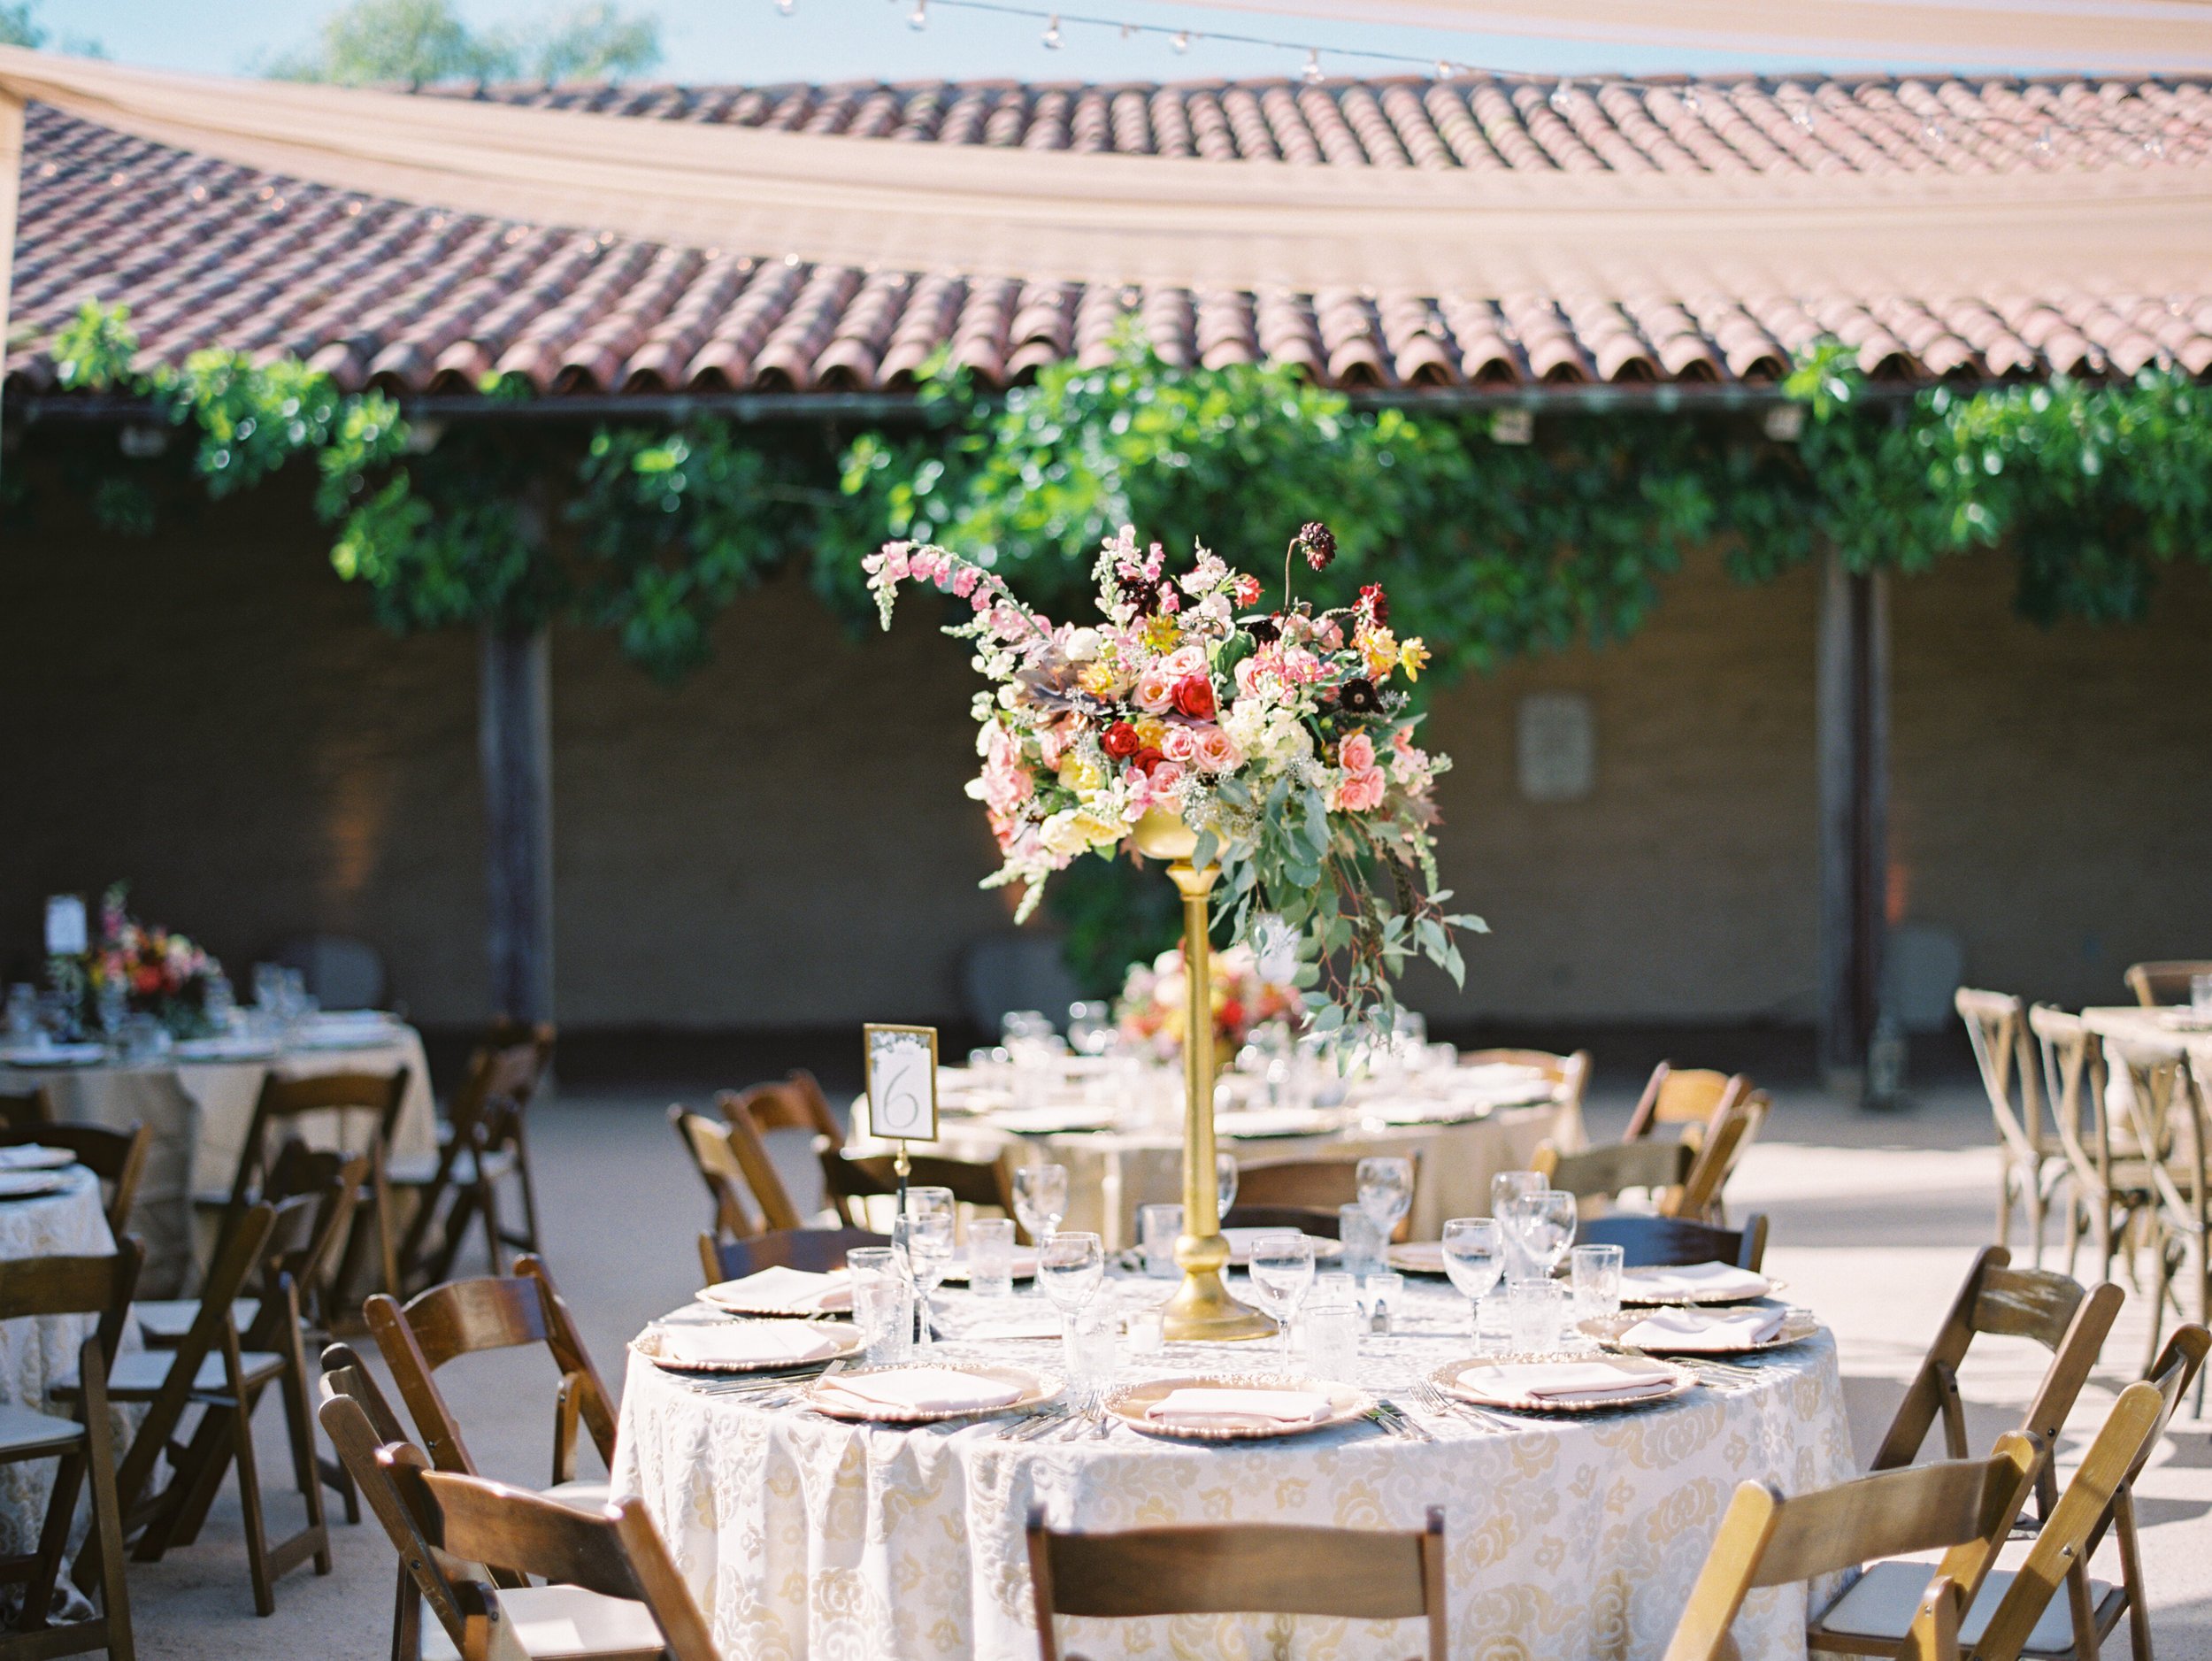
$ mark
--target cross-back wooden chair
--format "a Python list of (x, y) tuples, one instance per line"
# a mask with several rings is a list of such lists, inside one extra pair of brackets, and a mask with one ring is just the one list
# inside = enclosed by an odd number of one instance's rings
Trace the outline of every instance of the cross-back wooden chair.
[(730, 1129), (729, 1145), (764, 1229), (778, 1230), (808, 1226), (775, 1167), (765, 1137), (783, 1129), (807, 1132), (823, 1174), (825, 1204), (849, 1221), (865, 1222), (864, 1214), (856, 1218), (854, 1202), (882, 1190), (851, 1169), (857, 1163), (842, 1157), (845, 1137), (812, 1073), (798, 1069), (783, 1080), (718, 1094), (716, 1108)]
[[(301, 1120), (313, 1116), (335, 1115), (341, 1147), (367, 1156), (371, 1178), (363, 1196), (383, 1288), (399, 1287), (398, 1249), (388, 1179), (388, 1149), (405, 1095), (410, 1073), (403, 1066), (390, 1074), (329, 1073), (288, 1078), (272, 1073), (265, 1078), (243, 1146), (219, 1234), (217, 1250), (219, 1254), (248, 1208), (261, 1199), (279, 1141), (302, 1134)], [(349, 1265), (359, 1248), (360, 1228), (345, 1253)]]
[(1956, 1661), (1960, 1616), (1996, 1557), (2044, 1451), (2031, 1436), (2011, 1433), (1988, 1459), (1955, 1461), (1888, 1472), (1786, 1499), (1771, 1485), (1748, 1481), (1738, 1487), (1664, 1654), (1664, 1661), (1737, 1661), (1740, 1653), (1730, 1632), (1747, 1594), (1756, 1588), (1807, 1582), (1878, 1559), (1942, 1548), (1939, 1562), (1914, 1565), (1919, 1581), (1904, 1635), (1893, 1641), (1847, 1634), (1856, 1649), (1828, 1630), (1825, 1615), (1808, 1626), (1805, 1642), (1813, 1650), (1910, 1657), (1912, 1661)]
[(27, 1129), (52, 1121), (42, 1089), (21, 1094), (0, 1094), (0, 1124), (11, 1131)]
[(142, 1124), (125, 1129), (75, 1123), (40, 1122), (29, 1126), (0, 1129), (0, 1146), (35, 1144), (66, 1149), (101, 1181), (106, 1197), (104, 1210), (111, 1234), (119, 1239), (127, 1231), (151, 1140), (150, 1128)]
[[(426, 1467), (419, 1450), (403, 1445), (377, 1453), (422, 1538), (446, 1567), (460, 1617), (461, 1661), (531, 1661), (520, 1631), (525, 1623), (546, 1622), (554, 1593), (581, 1638), (586, 1619), (595, 1620), (589, 1655), (682, 1661), (721, 1661), (708, 1626), (640, 1498), (627, 1497), (586, 1512), (502, 1483)], [(519, 1591), (496, 1588), (456, 1570), (471, 1565), (546, 1578), (557, 1585)], [(572, 1594), (588, 1593), (593, 1604)]]
[(2029, 1011), (2029, 1022), (2040, 1050), (2045, 1092), (2070, 1174), (2064, 1235), (2068, 1273), (2072, 1274), (2083, 1234), (2086, 1232), (2098, 1256), (2100, 1278), (2109, 1278), (2116, 1249), (2154, 1214), (2156, 1197), (2147, 1161), (2127, 1116), (2114, 1123), (2107, 1097), (2108, 1074), (2101, 1040), (2079, 1017), (2045, 1004)]
[[(908, 1184), (949, 1188), (956, 1203), (1015, 1216), (1012, 1173), (1022, 1151), (1010, 1148), (993, 1159), (970, 1160), (939, 1155), (911, 1155)], [(854, 1158), (825, 1148), (822, 1157), (826, 1193), (835, 1211), (853, 1226), (864, 1227), (868, 1219), (865, 1202), (869, 1197), (895, 1195), (899, 1182), (892, 1158), (881, 1157)], [(1017, 1237), (1028, 1244), (1026, 1234), (1017, 1221)]]
[(576, 1475), (577, 1433), (580, 1419), (603, 1461), (612, 1466), (616, 1420), (611, 1399), (585, 1346), (573, 1318), (541, 1260), (526, 1255), (517, 1261), (515, 1276), (454, 1281), (423, 1291), (403, 1306), (387, 1295), (372, 1296), (365, 1307), (369, 1326), (431, 1459), (442, 1470), (477, 1474), (457, 1422), (433, 1376), (439, 1369), (463, 1356), (524, 1346), (543, 1346), (557, 1369), (550, 1491), (574, 1503), (596, 1503), (607, 1492), (604, 1481), (580, 1481)]
[[(58, 1460), (35, 1550), (0, 1562), (0, 1582), (24, 1588), (12, 1633), (0, 1634), (0, 1657), (38, 1658), (103, 1650), (114, 1661), (133, 1661), (134, 1638), (122, 1560), (122, 1521), (107, 1389), (109, 1361), (122, 1336), (124, 1318), (143, 1258), (138, 1242), (125, 1237), (112, 1255), (0, 1259), (0, 1319), (88, 1315), (96, 1318), (95, 1329), (79, 1347), (75, 1412), (68, 1418), (18, 1405), (0, 1406), (0, 1464)], [(90, 1620), (51, 1627), (47, 1624), (65, 1565), (77, 1502), (88, 1477), (91, 1495), (90, 1542), (97, 1542), (99, 1612)]]
[(1542, 1071), (1552, 1082), (1560, 1111), (1553, 1135), (1563, 1149), (1574, 1150), (1586, 1145), (1587, 1136), (1583, 1115), (1584, 1101), (1593, 1065), (1592, 1057), (1586, 1050), (1568, 1054), (1511, 1048), (1494, 1048), (1461, 1053), (1458, 1063), (1463, 1066), (1504, 1065), (1531, 1067)]
[[(539, 1251), (538, 1220), (525, 1127), (526, 1107), (551, 1065), (556, 1031), (550, 1025), (527, 1028), (509, 1023), (495, 1027), (490, 1039), (474, 1052), (449, 1105), (441, 1150), (427, 1166), (395, 1166), (392, 1186), (414, 1196), (416, 1206), (396, 1254), (404, 1282), (411, 1288), (448, 1279), (472, 1223), (481, 1223), (490, 1270), (501, 1273), (503, 1249)], [(496, 1185), (511, 1174), (520, 1187), (522, 1227), (511, 1231), (502, 1221)]]
[(772, 1231), (743, 1239), (731, 1239), (703, 1232), (699, 1237), (701, 1264), (709, 1285), (740, 1279), (775, 1265), (814, 1273), (824, 1273), (844, 1266), (848, 1251), (857, 1248), (888, 1246), (890, 1238), (863, 1230), (841, 1227)]
[[(1545, 1178), (1549, 1188), (1575, 1195), (1578, 1202), (1595, 1198), (1614, 1202), (1625, 1191), (1639, 1189), (1648, 1191), (1655, 1212), (1664, 1214), (1674, 1194), (1686, 1177), (1698, 1153), (1687, 1142), (1655, 1138), (1594, 1147), (1565, 1153), (1550, 1139), (1540, 1143), (1530, 1161), (1530, 1168)], [(1590, 1215), (1578, 1206), (1578, 1217)]]
[(1669, 1198), (1671, 1214), (1719, 1222), (1725, 1220), (1724, 1187), (1764, 1124), (1771, 1103), (1766, 1092), (1752, 1088), (1723, 1107), (1694, 1144), (1696, 1155), (1678, 1190)]
[[(2020, 1565), (1991, 1570), (1961, 1619), (1960, 1642), (1978, 1661), (2014, 1661), (2021, 1656), (2093, 1661), (2124, 1613), (2130, 1620), (2132, 1655), (2139, 1661), (2151, 1661), (2151, 1636), (2132, 1503), (2132, 1484), (2147, 1461), (2182, 1396), (2200, 1372), (2212, 1334), (2192, 1324), (2177, 1331), (2148, 1378), (2123, 1390)], [(1839, 1631), (1898, 1636), (1925, 1565), (1886, 1561), (1873, 1565), (1829, 1611), (1824, 1623)], [(2091, 1579), (2081, 1572), (2108, 1533), (2117, 1535), (2122, 1577), (2117, 1585)]]
[[(1947, 1457), (1956, 1459), (1970, 1455), (1958, 1372), (1978, 1334), (2029, 1338), (2052, 1351), (2052, 1358), (2020, 1421), (2019, 1429), (2034, 1434), (2045, 1449), (2055, 1449), (2061, 1430), (2094, 1365), (2124, 1296), (2118, 1286), (2104, 1281), (2093, 1290), (2055, 1271), (2012, 1267), (2007, 1249), (1991, 1246), (1980, 1252), (1909, 1387), (1868, 1469), (1880, 1472), (1912, 1463), (1939, 1419)], [(2047, 1516), (2057, 1496), (2055, 1475), (2047, 1460), (2035, 1473), (2039, 1514)]]
[(1041, 1508), (1032, 1508), (1027, 1531), (1029, 1561), (1042, 1661), (1059, 1661), (1055, 1614), (1109, 1619), (1183, 1614), (1274, 1613), (1330, 1616), (1360, 1620), (1423, 1619), (1428, 1661), (1446, 1661), (1448, 1624), (1443, 1511), (1431, 1507), (1422, 1529), (1398, 1531), (1329, 1528), (1261, 1523), (1151, 1528), (1096, 1534), (1049, 1530)]
[[(2144, 1169), (2153, 1195), (2152, 1239), (2155, 1279), (2151, 1319), (2151, 1351), (2156, 1353), (2170, 1303), (2177, 1318), (2212, 1326), (2212, 1264), (2206, 1257), (2212, 1242), (2212, 1171), (2208, 1170), (2207, 1083), (2177, 1045), (2171, 1050), (2115, 1039), (2105, 1044), (2107, 1055), (2124, 1069), (2128, 1081), (2128, 1112), (2135, 1141), (2145, 1155)], [(2181, 1279), (2185, 1274), (2193, 1292), (2194, 1313), (2185, 1307)], [(2198, 1393), (2200, 1408), (2205, 1387), (2200, 1377)]]
[(2070, 1168), (2064, 1155), (2047, 1134), (2039, 1075), (2024, 1004), (2016, 996), (1962, 988), (1955, 993), (1955, 1004), (1966, 1027), (1998, 1134), (2002, 1164), (1997, 1215), (1996, 1244), (2008, 1247), (2015, 1206), (2024, 1208), (2032, 1244), (2032, 1262), (2039, 1265), (2047, 1216), (2055, 1193)]
[(1711, 1262), (1725, 1263), (1755, 1272), (1761, 1270), (1769, 1231), (1768, 1219), (1759, 1212), (1746, 1216), (1740, 1228), (1728, 1228), (1691, 1219), (1616, 1212), (1579, 1222), (1576, 1238), (1580, 1244), (1614, 1244), (1623, 1248), (1624, 1267), (1671, 1266)]
[(2168, 1004), (2187, 1004), (2192, 999), (2193, 977), (2212, 973), (2212, 960), (2150, 960), (2131, 965), (2124, 973), (2125, 982), (2142, 1007), (2150, 1008)]
[(1725, 1074), (1715, 1069), (1684, 1069), (1663, 1060), (1654, 1068), (1622, 1139), (1636, 1141), (1656, 1131), (1698, 1141), (1724, 1111), (1742, 1099), (1753, 1088), (1750, 1080), (1742, 1074)]
[[(293, 1396), (292, 1380), (304, 1374), (292, 1297), (264, 1296), (255, 1336), (283, 1347), (249, 1350), (234, 1319), (233, 1311), (249, 1279), (289, 1242), (311, 1233), (317, 1207), (305, 1195), (276, 1205), (250, 1204), (206, 1275), (199, 1312), (177, 1348), (127, 1352), (111, 1365), (108, 1395), (114, 1403), (142, 1405), (147, 1410), (118, 1471), (124, 1539), (137, 1535), (134, 1556), (149, 1562), (195, 1540), (227, 1473), (236, 1472), (249, 1570), (257, 1613), (274, 1613), (274, 1583), (311, 1558), (319, 1575), (331, 1573), (330, 1549), (314, 1450), (302, 1440), (305, 1403)], [(303, 1527), (281, 1542), (270, 1541), (251, 1428), (254, 1410), (273, 1383), (286, 1396), (296, 1480), (306, 1515)], [(89, 1546), (75, 1565), (74, 1578), (82, 1588), (100, 1568), (99, 1552)], [(179, 1438), (185, 1415), (195, 1407), (201, 1411), (188, 1439)], [(157, 1488), (153, 1484), (165, 1460), (169, 1474)], [(280, 1325), (289, 1322), (290, 1343), (283, 1346)]]
[[(1235, 1205), (1223, 1220), (1223, 1227), (1297, 1227), (1329, 1239), (1338, 1235), (1338, 1208), (1358, 1201), (1357, 1158), (1281, 1160), (1239, 1165)], [(1402, 1242), (1409, 1237), (1411, 1206), (1393, 1231), (1392, 1240)], [(1409, 1152), (1413, 1173), (1412, 1194), (1418, 1196), (1422, 1162), (1418, 1151)]]
[(693, 1112), (680, 1105), (671, 1105), (667, 1115), (678, 1139), (706, 1187), (713, 1207), (712, 1232), (718, 1236), (736, 1239), (752, 1237), (768, 1230), (769, 1224), (749, 1198), (750, 1182), (737, 1148), (736, 1132), (728, 1123)]

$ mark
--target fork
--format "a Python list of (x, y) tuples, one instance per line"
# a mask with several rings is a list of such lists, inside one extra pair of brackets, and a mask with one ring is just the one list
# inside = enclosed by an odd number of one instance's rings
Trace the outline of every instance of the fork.
[(1407, 1439), (1428, 1442), (1436, 1442), (1434, 1435), (1414, 1420), (1399, 1403), (1387, 1398), (1378, 1397), (1379, 1405)]
[(1510, 1433), (1517, 1429), (1511, 1423), (1467, 1403), (1448, 1397), (1430, 1380), (1422, 1380), (1416, 1386), (1416, 1394), (1432, 1411), (1443, 1416), (1457, 1418), (1487, 1430)]

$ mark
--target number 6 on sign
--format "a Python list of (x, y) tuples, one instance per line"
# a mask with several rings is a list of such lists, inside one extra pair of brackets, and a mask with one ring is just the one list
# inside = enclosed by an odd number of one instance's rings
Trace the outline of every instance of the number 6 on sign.
[(934, 1027), (866, 1024), (864, 1028), (865, 1072), (871, 1134), (882, 1140), (934, 1141), (938, 1137), (937, 1071), (937, 1032)]

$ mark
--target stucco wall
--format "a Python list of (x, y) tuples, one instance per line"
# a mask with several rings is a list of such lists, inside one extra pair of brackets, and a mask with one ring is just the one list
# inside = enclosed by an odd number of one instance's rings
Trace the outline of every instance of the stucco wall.
[[(0, 560), (0, 959), (26, 967), (43, 893), (132, 876), (142, 911), (198, 935), (240, 970), (283, 932), (311, 927), (365, 935), (388, 953), (397, 994), (425, 1021), (469, 1022), (484, 1012), (473, 641), (464, 634), (396, 640), (373, 626), (365, 596), (332, 578), (299, 500), (272, 489), (132, 542), (55, 521)], [(1006, 923), (1003, 900), (972, 887), (993, 862), (979, 813), (959, 790), (972, 765), (965, 654), (914, 606), (889, 638), (849, 639), (794, 577), (743, 599), (719, 627), (718, 664), (672, 693), (634, 672), (603, 636), (565, 631), (555, 642), (558, 1003), (570, 1026), (773, 1027), (955, 1013), (961, 947)], [(1813, 585), (1807, 572), (1747, 590), (1703, 563), (1671, 583), (1652, 621), (1624, 647), (1529, 660), (1440, 696), (1429, 736), (1459, 762), (1442, 787), (1444, 864), (1463, 904), (1489, 917), (1495, 934), (1470, 947), (1467, 993), (1426, 980), (1415, 998), (1437, 1012), (1662, 1019), (1809, 1019), (1814, 980)], [(2077, 1002), (2116, 995), (2118, 968), (2137, 956), (2212, 950), (2212, 706), (2203, 685), (2212, 585), (2195, 571), (2168, 581), (2147, 628), (2039, 630), (2011, 615), (2007, 561), (1961, 560), (1896, 588), (1894, 833), (1905, 915), (1960, 932), (1972, 978)], [(1585, 693), (1596, 714), (1596, 789), (1583, 802), (1532, 805), (1515, 786), (1515, 705), (1528, 690)]]

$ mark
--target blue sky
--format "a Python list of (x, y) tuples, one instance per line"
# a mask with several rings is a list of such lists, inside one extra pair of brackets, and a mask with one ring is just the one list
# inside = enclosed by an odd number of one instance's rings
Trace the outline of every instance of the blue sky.
[[(795, 0), (792, 15), (780, 15), (772, 0), (626, 0), (626, 9), (658, 16), (665, 55), (660, 76), (692, 81), (768, 81), (809, 79), (1011, 76), (1034, 80), (1175, 79), (1291, 73), (1303, 62), (1302, 53), (1206, 39), (1208, 29), (1318, 44), (1331, 73), (1386, 73), (1393, 65), (1348, 56), (1331, 57), (1328, 47), (1363, 47), (1489, 66), (1564, 71), (1809, 67), (1746, 57), (1732, 60), (1633, 49), (1353, 25), (1145, 0), (1071, 0), (1065, 10), (1195, 32), (1189, 51), (1179, 55), (1156, 35), (1122, 39), (1117, 30), (1065, 23), (1062, 50), (1046, 50), (1038, 21), (932, 5), (926, 30), (908, 26), (913, 0)], [(35, 0), (35, 17), (57, 35), (93, 37), (118, 61), (216, 73), (250, 72), (257, 63), (305, 40), (335, 4), (319, 0)], [(555, 0), (458, 0), (461, 12), (480, 26), (526, 20), (568, 9)]]

